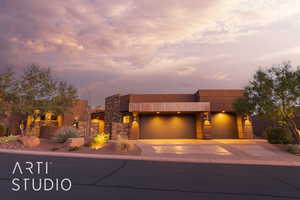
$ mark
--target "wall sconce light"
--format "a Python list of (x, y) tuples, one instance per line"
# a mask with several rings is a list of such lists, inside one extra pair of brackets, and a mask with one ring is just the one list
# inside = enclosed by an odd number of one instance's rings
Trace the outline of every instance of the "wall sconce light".
[(180, 114), (182, 112), (177, 112), (177, 114)]
[(245, 125), (251, 125), (251, 121), (249, 116), (247, 115), (245, 116), (244, 117), (244, 121)]
[(204, 120), (204, 125), (206, 125), (206, 126), (211, 124), (209, 120), (205, 119), (207, 120)]
[(160, 114), (160, 112), (156, 112), (156, 114)]
[(208, 112), (204, 112), (202, 116), (203, 119), (206, 120), (210, 121), (210, 114)]
[(136, 122), (137, 121), (137, 117), (135, 116), (133, 116), (133, 122)]
[(209, 112), (205, 112), (201, 113), (201, 116), (203, 120), (203, 124), (204, 126), (208, 126), (211, 125), (210, 114)]
[[(128, 124), (130, 121), (130, 116), (129, 115), (125, 115), (124, 117), (123, 115), (123, 123), (124, 123)], [(134, 119), (133, 118), (133, 120), (134, 120)]]

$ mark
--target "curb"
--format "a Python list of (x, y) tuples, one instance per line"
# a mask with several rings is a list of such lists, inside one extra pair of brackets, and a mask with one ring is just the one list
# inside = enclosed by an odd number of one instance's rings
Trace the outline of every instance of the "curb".
[(76, 153), (56, 152), (40, 151), (20, 150), (0, 149), (0, 153), (16, 154), (21, 155), (26, 155), (49, 156), (56, 157), (79, 158), (99, 159), (103, 159), (136, 160), (150, 161), (163, 162), (170, 162), (191, 163), (195, 163), (218, 164), (228, 164), (249, 165), (263, 165), (286, 166), (300, 166), (300, 162), (273, 161), (243, 160), (233, 160), (209, 159), (181, 158), (159, 157), (138, 156), (118, 155), (104, 155), (81, 153)]

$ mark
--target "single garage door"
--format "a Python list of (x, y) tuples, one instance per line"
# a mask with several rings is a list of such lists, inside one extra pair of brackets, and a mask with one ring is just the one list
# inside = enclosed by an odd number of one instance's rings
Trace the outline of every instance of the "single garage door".
[(142, 115), (140, 119), (140, 135), (141, 139), (194, 139), (195, 137), (195, 120), (194, 115)]
[(227, 113), (215, 113), (217, 114), (212, 114), (212, 138), (217, 139), (230, 139), (237, 138), (237, 128), (236, 119), (235, 115)]

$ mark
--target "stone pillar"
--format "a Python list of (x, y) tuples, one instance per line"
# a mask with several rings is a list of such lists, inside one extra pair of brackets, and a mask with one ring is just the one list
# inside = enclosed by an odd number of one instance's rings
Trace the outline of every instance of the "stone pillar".
[(205, 120), (203, 124), (203, 131), (204, 139), (211, 139), (212, 135), (211, 137), (212, 133), (212, 128), (211, 121), (207, 120)]
[(242, 116), (237, 116), (237, 124), (238, 138), (243, 138), (243, 121)]
[(140, 139), (140, 127), (139, 123), (140, 125), (139, 117), (137, 113), (134, 113), (132, 119), (129, 132), (129, 139)]
[(100, 134), (105, 132), (104, 129), (104, 120), (99, 120), (99, 132)]
[(252, 123), (250, 119), (251, 118), (247, 118), (249, 119), (243, 120), (244, 132), (244, 138), (251, 139), (253, 139), (254, 135), (253, 132), (253, 128)]
[(208, 113), (206, 119), (204, 119), (203, 124), (203, 133), (204, 139), (211, 139), (212, 137), (212, 128), (211, 119), (211, 115), (212, 114)]
[(105, 124), (105, 132), (107, 133), (111, 133), (112, 129), (112, 123), (115, 122), (119, 123), (122, 122), (122, 113), (120, 112), (120, 108), (121, 96), (123, 95), (117, 94), (106, 98), (105, 101), (105, 114), (104, 118)]
[(201, 113), (196, 113), (195, 116), (195, 127), (196, 135), (196, 139), (204, 139), (203, 130), (203, 121), (201, 115)]
[(237, 116), (237, 121), (238, 137), (240, 139), (252, 139), (254, 135), (253, 132), (253, 128), (252, 123), (250, 119), (251, 118), (247, 118), (245, 119), (241, 116)]
[(129, 125), (127, 124), (115, 122), (113, 122), (112, 125), (111, 137), (113, 140), (118, 139), (119, 135), (120, 136), (125, 139), (128, 139)]

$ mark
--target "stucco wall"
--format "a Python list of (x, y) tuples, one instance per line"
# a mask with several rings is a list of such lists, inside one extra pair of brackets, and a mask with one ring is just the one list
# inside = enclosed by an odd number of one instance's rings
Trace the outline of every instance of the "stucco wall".
[(88, 102), (85, 100), (77, 100), (74, 104), (74, 105), (70, 110), (70, 111), (65, 113), (64, 115), (63, 124), (66, 126), (70, 126), (74, 120), (75, 117), (78, 117), (78, 120), (81, 121), (87, 121), (88, 107)]
[(211, 111), (214, 112), (218, 112), (224, 110), (227, 112), (232, 112), (234, 111), (233, 104), (237, 98), (238, 98), (244, 94), (244, 90), (200, 90), (194, 95), (197, 97), (197, 101), (206, 102), (210, 102), (211, 104)]

